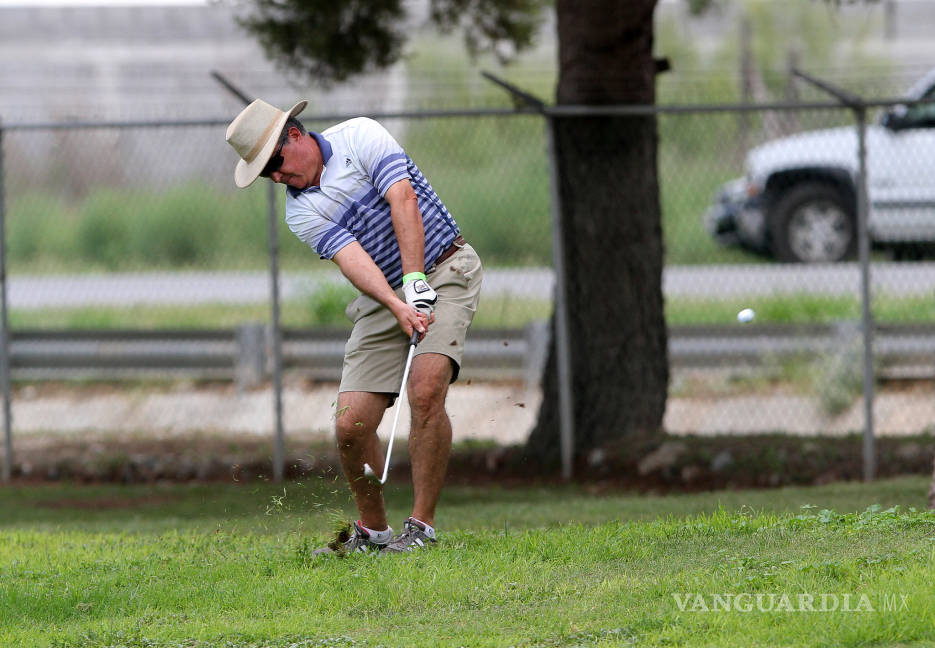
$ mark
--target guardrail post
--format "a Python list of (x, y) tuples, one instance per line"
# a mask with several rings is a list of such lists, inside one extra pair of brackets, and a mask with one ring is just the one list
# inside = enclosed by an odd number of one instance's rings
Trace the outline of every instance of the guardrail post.
[(12, 479), (13, 463), (12, 426), (10, 383), (9, 334), (7, 302), (6, 241), (6, 220), (4, 186), (3, 149), (3, 126), (0, 122), (0, 383), (2, 383), (3, 409), (4, 444), (4, 459), (2, 467), (2, 478), (4, 482), (8, 482)]
[(525, 328), (524, 335), (526, 340), (527, 352), (524, 361), (524, 383), (526, 392), (532, 392), (539, 387), (547, 357), (549, 340), (551, 335), (549, 322), (544, 320), (538, 320), (528, 324)]
[(263, 380), (266, 374), (266, 335), (265, 326), (261, 323), (248, 323), (238, 326), (236, 331), (237, 353), (235, 369), (235, 381), (237, 389), (241, 391), (259, 385)]

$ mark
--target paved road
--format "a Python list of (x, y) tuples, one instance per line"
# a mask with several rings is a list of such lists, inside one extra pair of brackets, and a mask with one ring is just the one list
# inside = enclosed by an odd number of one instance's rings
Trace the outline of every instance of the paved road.
[[(269, 299), (269, 277), (261, 272), (187, 272), (124, 274), (48, 276), (9, 276), (9, 303), (12, 308), (52, 308), (138, 304), (170, 304), (185, 305), (210, 302), (231, 304), (260, 303)], [(830, 266), (777, 265), (681, 266), (667, 268), (664, 277), (664, 290), (667, 297), (720, 297), (807, 293), (828, 295), (843, 294), (859, 295), (859, 270), (856, 264), (839, 264)], [(873, 290), (877, 293), (931, 296), (935, 290), (935, 263), (875, 264), (872, 269)], [(551, 270), (543, 268), (488, 270), (484, 284), (484, 296), (513, 295), (517, 297), (548, 299), (552, 294), (553, 279)], [(325, 282), (344, 282), (337, 272), (283, 273), (281, 287), (284, 300), (310, 294)]]

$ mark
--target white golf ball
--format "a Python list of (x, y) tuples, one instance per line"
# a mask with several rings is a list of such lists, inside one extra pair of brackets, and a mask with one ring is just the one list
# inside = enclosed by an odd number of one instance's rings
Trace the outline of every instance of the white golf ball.
[(749, 308), (745, 308), (737, 314), (737, 318), (738, 322), (743, 323), (748, 323), (752, 321), (755, 317), (755, 313), (753, 309)]

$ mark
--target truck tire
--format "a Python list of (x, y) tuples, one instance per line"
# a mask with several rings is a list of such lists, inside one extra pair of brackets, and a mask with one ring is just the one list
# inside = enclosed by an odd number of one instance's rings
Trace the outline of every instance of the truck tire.
[(769, 225), (773, 255), (779, 260), (785, 262), (812, 263), (835, 262), (856, 257), (857, 247), (855, 217), (851, 204), (839, 188), (827, 183), (811, 182), (791, 186), (779, 196), (770, 212)]

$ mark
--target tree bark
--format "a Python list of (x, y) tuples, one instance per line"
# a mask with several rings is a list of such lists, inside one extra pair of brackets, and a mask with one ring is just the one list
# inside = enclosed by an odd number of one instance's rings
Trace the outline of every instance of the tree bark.
[[(618, 456), (661, 437), (668, 385), (667, 339), (662, 296), (663, 248), (657, 172), (657, 128), (654, 116), (620, 117), (564, 117), (555, 119), (555, 143), (557, 152), (571, 343), (576, 461), (599, 448), (612, 449)], [(586, 3), (557, 0), (560, 68), (557, 103), (583, 105), (654, 104), (655, 68), (652, 52), (654, 0), (592, 0)], [(543, 403), (526, 449), (534, 459), (555, 466), (559, 457), (558, 393), (554, 337), (542, 382)]]

